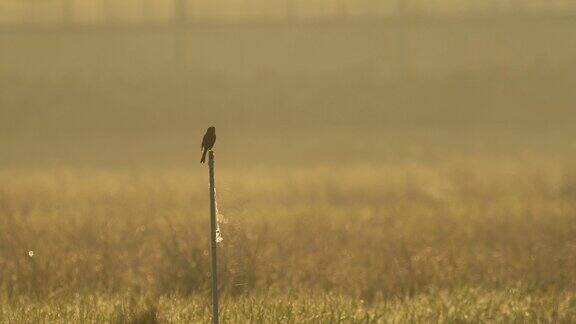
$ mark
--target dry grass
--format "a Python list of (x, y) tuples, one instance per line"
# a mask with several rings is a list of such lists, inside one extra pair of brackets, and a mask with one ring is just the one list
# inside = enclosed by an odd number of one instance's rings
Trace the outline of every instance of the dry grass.
[[(473, 289), (464, 289), (448, 292), (434, 292), (415, 296), (411, 298), (396, 298), (372, 305), (367, 305), (361, 301), (331, 294), (323, 295), (295, 295), (224, 298), (221, 315), (223, 323), (439, 323), (469, 323), (490, 322), (515, 323), (535, 322), (572, 323), (576, 315), (576, 300), (573, 294), (567, 293), (536, 294), (516, 289), (504, 289), (500, 291), (492, 291)], [(67, 323), (71, 322), (94, 323), (110, 322), (115, 323), (208, 323), (211, 311), (202, 296), (188, 297), (163, 296), (155, 298), (124, 295), (107, 296), (103, 295), (61, 298), (42, 302), (26, 299), (19, 299), (0, 305), (0, 317), (7, 322), (36, 322)]]
[(147, 28), (7, 31), (0, 35), (0, 323), (38, 322), (85, 323), (207, 322), (210, 314), (207, 171), (199, 167), (198, 141), (209, 124), (218, 128), (217, 184), (223, 238), (219, 254), (223, 320), (228, 323), (549, 322), (576, 323), (576, 189), (575, 146), (576, 68), (573, 18), (501, 17), (474, 19), (422, 19), (360, 23), (258, 24)]
[[(219, 170), (218, 189), (224, 241), (220, 247), (221, 290), (224, 296), (224, 318), (232, 322), (338, 322), (337, 318), (344, 322), (481, 321), (576, 321), (575, 279), (576, 275), (576, 182), (569, 168), (555, 162), (535, 159), (513, 160), (478, 158), (419, 163), (397, 163), (341, 167), (320, 166), (308, 169)], [(140, 316), (150, 320), (182, 322), (204, 321), (210, 316), (205, 297), (209, 292), (209, 279), (207, 182), (203, 173), (172, 169), (100, 170), (78, 168), (45, 170), (3, 169), (0, 173), (0, 284), (3, 303), (0, 319), (9, 322), (37, 319), (41, 321), (129, 321)]]

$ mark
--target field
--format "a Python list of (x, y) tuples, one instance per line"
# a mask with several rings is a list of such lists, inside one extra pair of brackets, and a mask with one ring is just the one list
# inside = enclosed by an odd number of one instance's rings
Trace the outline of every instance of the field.
[(307, 22), (298, 24), (264, 22), (234, 25), (61, 27), (43, 30), (40, 26), (0, 32), (0, 323), (204, 323), (210, 320), (210, 279), (208, 187), (207, 170), (199, 164), (199, 142), (207, 126), (216, 126), (217, 192), (222, 241), (219, 245), (221, 309), (223, 323), (575, 323), (576, 319), (576, 108), (576, 51), (572, 17), (518, 16), (456, 18), (422, 17), (409, 20)]
[[(353, 165), (344, 167), (324, 166), (287, 170), (280, 168), (219, 171), (218, 193), (221, 230), (224, 240), (220, 245), (220, 270), (223, 319), (227, 322), (366, 322), (573, 322), (576, 318), (576, 227), (575, 212), (576, 178), (571, 176), (570, 166), (551, 160), (463, 159), (424, 163), (397, 162), (375, 166)], [(6, 169), (0, 173), (0, 226), (2, 307), (0, 313), (3, 322), (86, 322), (152, 320), (167, 322), (207, 322), (210, 316), (207, 193), (205, 174), (184, 169), (158, 169), (110, 171), (66, 168), (39, 171)]]

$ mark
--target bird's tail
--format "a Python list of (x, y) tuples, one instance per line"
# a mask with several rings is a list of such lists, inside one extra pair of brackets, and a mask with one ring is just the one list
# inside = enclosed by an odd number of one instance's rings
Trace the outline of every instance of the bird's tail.
[(204, 148), (202, 156), (200, 163), (205, 163), (206, 153), (207, 155), (207, 150), (208, 149)]

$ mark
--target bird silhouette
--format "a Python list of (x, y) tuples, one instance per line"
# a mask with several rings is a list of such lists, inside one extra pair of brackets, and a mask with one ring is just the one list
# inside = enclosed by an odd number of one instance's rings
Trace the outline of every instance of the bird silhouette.
[(201, 147), (202, 151), (203, 151), (202, 156), (200, 163), (205, 163), (206, 155), (208, 151), (212, 149), (215, 143), (216, 139), (215, 127), (209, 127), (206, 132), (203, 138)]

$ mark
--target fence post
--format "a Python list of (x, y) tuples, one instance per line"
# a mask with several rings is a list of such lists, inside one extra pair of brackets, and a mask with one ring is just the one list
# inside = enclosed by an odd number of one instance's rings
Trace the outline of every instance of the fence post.
[(215, 183), (214, 160), (214, 153), (211, 149), (209, 152), (209, 162), (210, 194), (210, 214), (211, 236), (211, 264), (212, 298), (213, 313), (212, 318), (214, 324), (218, 324), (219, 322), (218, 290), (217, 281), (217, 239), (216, 232), (217, 228), (216, 211)]

